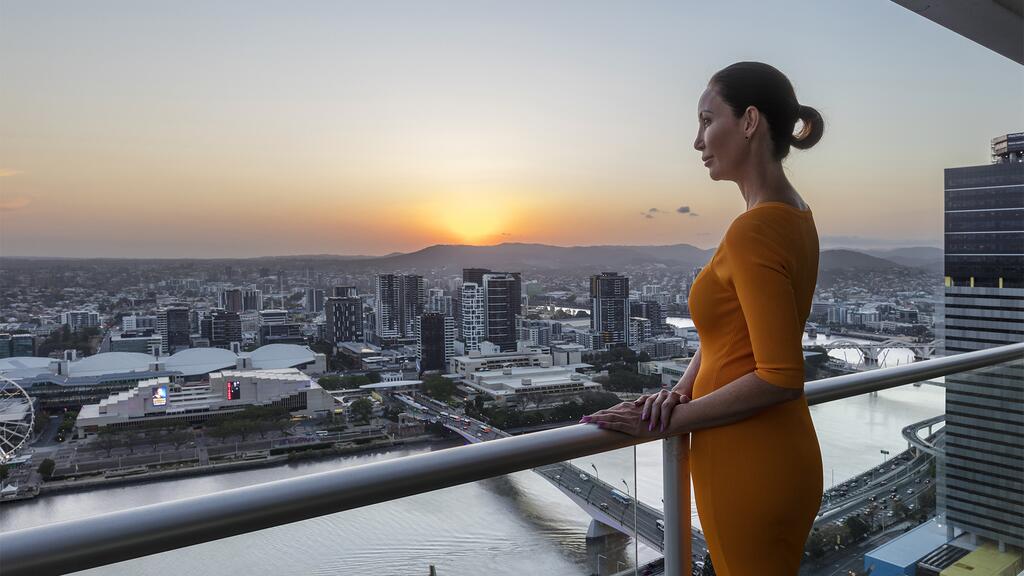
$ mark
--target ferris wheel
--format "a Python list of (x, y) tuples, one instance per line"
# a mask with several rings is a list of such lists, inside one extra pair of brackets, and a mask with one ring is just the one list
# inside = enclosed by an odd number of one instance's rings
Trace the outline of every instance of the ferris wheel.
[(28, 444), (34, 424), (34, 413), (32, 400), (24, 390), (10, 379), (0, 375), (0, 464), (5, 463), (15, 456), (17, 452)]

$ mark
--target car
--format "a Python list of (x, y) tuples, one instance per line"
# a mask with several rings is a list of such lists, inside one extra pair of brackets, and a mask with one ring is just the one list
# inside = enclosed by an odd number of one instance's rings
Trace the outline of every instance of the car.
[(922, 479), (921, 478), (917, 478), (915, 481), (916, 484), (920, 484), (922, 481)]
[(577, 493), (580, 493), (581, 491), (580, 487), (576, 486), (578, 487), (574, 487), (574, 491)]
[(607, 510), (608, 508), (608, 504), (604, 502), (601, 502), (600, 501), (599, 506), (602, 510)]
[(908, 488), (906, 491), (907, 494), (913, 494), (913, 488)]
[(561, 480), (561, 476), (557, 474), (554, 477), (554, 478), (556, 481), (560, 481)]
[(890, 511), (885, 515), (888, 517), (892, 517), (896, 514), (895, 513), (894, 511)]
[(656, 525), (659, 530), (663, 532), (664, 532), (665, 528), (665, 524), (663, 519), (657, 519), (656, 521)]
[(877, 498), (873, 495), (869, 496), (869, 501), (870, 501), (874, 502), (876, 499)]
[(583, 481), (589, 481), (589, 477), (584, 473), (580, 473), (579, 476), (580, 480)]
[(927, 479), (927, 477), (924, 481), (925, 484), (930, 484), (930, 479)]

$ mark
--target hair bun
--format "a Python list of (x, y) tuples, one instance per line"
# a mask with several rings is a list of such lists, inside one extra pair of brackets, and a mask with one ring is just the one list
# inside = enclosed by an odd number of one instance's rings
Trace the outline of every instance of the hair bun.
[(803, 122), (803, 126), (800, 132), (793, 134), (791, 138), (791, 145), (798, 149), (807, 149), (812, 147), (821, 139), (824, 129), (824, 122), (819, 112), (812, 107), (801, 105), (798, 108), (797, 118)]

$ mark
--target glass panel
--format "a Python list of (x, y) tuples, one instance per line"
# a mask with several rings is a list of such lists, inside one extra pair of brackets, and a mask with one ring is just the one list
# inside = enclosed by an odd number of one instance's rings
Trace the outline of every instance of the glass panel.
[[(130, 574), (173, 575), (185, 573), (332, 574), (377, 571), (400, 574), (427, 574), (432, 564), (439, 575), (480, 573), (485, 574), (609, 574), (634, 567), (637, 552), (634, 538), (617, 530), (632, 527), (632, 507), (610, 498), (612, 488), (633, 495), (635, 483), (632, 447), (580, 461), (543, 467), (336, 514), (82, 572), (86, 574)], [(446, 440), (233, 472), (84, 491), (50, 494), (5, 508), (0, 520), (1, 532), (230, 489), (280, 479), (300, 476), (454, 447), (466, 443), (462, 438), (451, 437)], [(605, 514), (619, 523), (609, 535), (594, 527), (595, 538), (588, 538), (593, 517)]]

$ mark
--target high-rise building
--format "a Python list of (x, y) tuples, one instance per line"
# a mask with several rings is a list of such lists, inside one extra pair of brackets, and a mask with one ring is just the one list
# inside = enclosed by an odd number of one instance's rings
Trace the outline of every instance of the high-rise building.
[(101, 324), (98, 312), (85, 310), (86, 311), (72, 311), (61, 313), (60, 318), (60, 323), (68, 326), (73, 333), (89, 327), (97, 327)]
[(533, 320), (520, 317), (518, 340), (529, 342), (531, 345), (542, 346), (550, 346), (552, 339), (552, 327), (554, 323), (561, 327), (560, 323), (554, 322), (547, 320)]
[(483, 287), (473, 282), (465, 282), (461, 288), (460, 308), (461, 314), (461, 336), (467, 353), (471, 351), (479, 351), (481, 342), (486, 341), (486, 301)]
[[(1004, 135), (992, 141), (993, 164), (945, 169), (945, 262), (944, 327), (939, 327), (938, 336), (944, 340), (945, 354), (955, 354), (1023, 341), (1024, 329), (1024, 133)], [(938, 505), (944, 511), (950, 535), (954, 527), (1005, 545), (1024, 547), (1024, 467), (1020, 464), (1024, 448), (1024, 360), (945, 377), (946, 394), (945, 457), (939, 460)]]
[(657, 302), (651, 301), (630, 301), (629, 312), (631, 317), (643, 317), (650, 321), (652, 331), (656, 331), (665, 326), (665, 320), (662, 305)]
[(454, 357), (455, 323), (454, 317), (434, 312), (426, 312), (418, 318), (416, 325), (417, 351), (417, 361), (420, 372), (436, 370), (447, 371), (449, 358)]
[(443, 289), (439, 288), (430, 288), (427, 293), (427, 298), (425, 307), (425, 311), (430, 312), (436, 312), (447, 315), (453, 316), (453, 301), (451, 296), (446, 295)]
[(633, 346), (650, 339), (652, 334), (652, 323), (648, 318), (635, 316), (630, 318), (630, 328), (628, 345)]
[(31, 334), (15, 334), (11, 336), (11, 357), (28, 357), (35, 356), (36, 352), (35, 339)]
[(222, 309), (212, 309), (201, 322), (201, 336), (209, 341), (211, 347), (230, 349), (233, 343), (241, 343), (241, 321), (238, 313)]
[(358, 297), (358, 292), (356, 286), (335, 286), (332, 290), (332, 297)]
[(379, 274), (376, 278), (376, 338), (380, 341), (393, 341), (399, 339), (415, 338), (414, 320), (423, 313), (424, 287), (422, 275), (411, 275)]
[(13, 356), (12, 338), (11, 334), (5, 333), (0, 333), (0, 358), (7, 358)]
[(156, 355), (160, 351), (162, 344), (162, 339), (159, 334), (155, 334), (152, 330), (141, 332), (123, 332), (120, 334), (112, 336), (110, 342), (110, 352), (132, 352)]
[(258, 341), (261, 346), (272, 344), (304, 344), (306, 340), (302, 334), (301, 329), (302, 325), (298, 323), (285, 322), (280, 323), (260, 325), (258, 333)]
[(156, 329), (162, 340), (161, 353), (165, 355), (173, 353), (181, 349), (187, 349), (190, 345), (189, 308), (182, 306), (171, 306), (159, 310), (157, 316)]
[(288, 323), (288, 313), (286, 310), (276, 309), (268, 309), (259, 312), (259, 326), (272, 325), (276, 325)]
[(310, 287), (305, 289), (305, 298), (304, 305), (306, 313), (317, 314), (323, 311), (325, 298), (325, 290)]
[(238, 288), (224, 289), (220, 295), (220, 307), (225, 310), (238, 313), (244, 311), (244, 303), (242, 290)]
[(326, 320), (325, 327), (325, 340), (330, 344), (335, 346), (342, 342), (363, 342), (365, 338), (364, 333), (363, 304), (360, 297), (332, 297), (327, 299), (324, 306)]
[(621, 344), (627, 344), (629, 331), (629, 278), (614, 272), (606, 272), (592, 276), (590, 286), (591, 308), (591, 329), (601, 335), (601, 345), (606, 347)]
[(263, 295), (261, 290), (257, 289), (247, 289), (242, 291), (242, 311), (259, 311), (263, 309)]
[(151, 316), (133, 315), (131, 316), (125, 316), (122, 318), (121, 325), (122, 331), (127, 332), (132, 332), (142, 330), (156, 330), (156, 316)]
[(483, 286), (483, 278), (484, 274), (491, 273), (492, 270), (480, 268), (465, 268), (463, 271), (463, 283), (473, 283), (479, 286)]
[(521, 278), (519, 273), (486, 273), (482, 276), (486, 302), (486, 339), (500, 348), (502, 352), (516, 351), (517, 329), (517, 320), (521, 313)]

